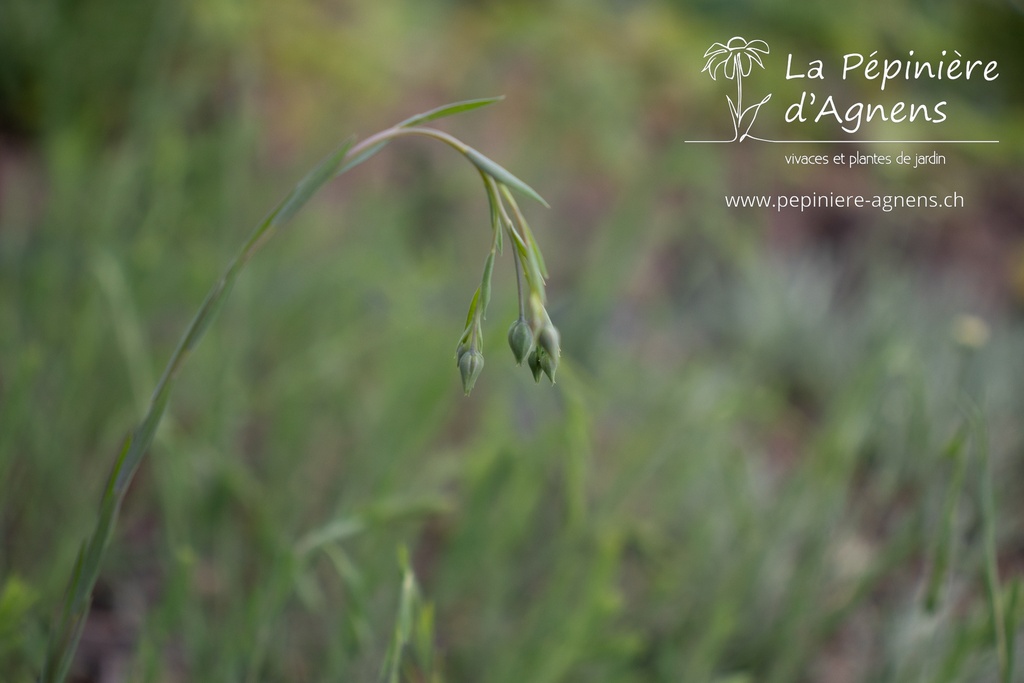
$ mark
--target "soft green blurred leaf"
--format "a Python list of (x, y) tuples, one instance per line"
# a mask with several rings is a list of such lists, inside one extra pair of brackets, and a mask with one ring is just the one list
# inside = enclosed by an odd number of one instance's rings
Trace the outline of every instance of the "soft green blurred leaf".
[(484, 98), (462, 101), (442, 106), (424, 113), (415, 115), (399, 123), (396, 127), (414, 127), (438, 119), (473, 110), (502, 101), (504, 96)]

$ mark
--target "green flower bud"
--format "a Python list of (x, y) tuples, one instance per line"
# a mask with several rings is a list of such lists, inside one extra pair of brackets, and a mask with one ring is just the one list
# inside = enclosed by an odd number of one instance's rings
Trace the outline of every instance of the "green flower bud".
[(469, 351), (469, 346), (466, 342), (462, 342), (457, 346), (456, 357), (456, 362), (457, 366), (461, 364), (462, 357)]
[(543, 326), (537, 336), (537, 343), (549, 356), (553, 358), (556, 365), (560, 352), (560, 335), (556, 328), (548, 321)]
[(508, 332), (508, 342), (516, 360), (517, 365), (521, 365), (528, 355), (533, 347), (533, 333), (525, 319), (520, 316), (511, 326)]
[(469, 395), (474, 385), (484, 366), (484, 358), (481, 352), (471, 347), (462, 352), (458, 360), (458, 365), (465, 394)]
[(542, 371), (539, 354), (544, 352), (539, 349), (535, 349), (529, 354), (528, 361), (528, 365), (533, 375), (535, 382), (539, 382)]
[(554, 385), (556, 371), (560, 356), (560, 336), (557, 329), (547, 320), (537, 335), (537, 342), (540, 352), (538, 356), (538, 364), (541, 370)]
[(540, 368), (553, 385), (555, 382), (555, 372), (557, 368), (558, 358), (546, 352), (539, 353), (539, 362)]

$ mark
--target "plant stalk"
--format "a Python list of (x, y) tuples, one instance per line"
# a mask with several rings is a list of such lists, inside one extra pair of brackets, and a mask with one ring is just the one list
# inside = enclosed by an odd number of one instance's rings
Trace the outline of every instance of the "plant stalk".
[(164, 413), (176, 378), (191, 352), (203, 336), (245, 265), (279, 228), (284, 226), (327, 181), (346, 172), (371, 157), (393, 139), (409, 136), (430, 137), (451, 146), (497, 184), (510, 186), (545, 203), (535, 191), (501, 166), (447, 133), (417, 124), (491, 104), (502, 98), (490, 98), (454, 103), (413, 117), (397, 125), (377, 133), (354, 145), (348, 141), (326, 158), (301, 181), (250, 234), (211, 289), (174, 350), (151, 396), (146, 415), (127, 437), (109, 475), (100, 504), (99, 518), (91, 535), (79, 551), (65, 594), (62, 609), (51, 632), (44, 657), (40, 683), (61, 683), (66, 679), (88, 615), (93, 591), (101, 570), (103, 557), (112, 537), (122, 503), (140, 464), (148, 451)]

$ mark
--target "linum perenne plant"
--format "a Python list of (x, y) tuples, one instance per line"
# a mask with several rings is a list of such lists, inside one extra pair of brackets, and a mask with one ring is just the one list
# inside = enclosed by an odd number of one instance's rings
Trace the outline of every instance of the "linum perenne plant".
[[(538, 245), (511, 191), (515, 190), (548, 206), (536, 191), (494, 161), (445, 132), (421, 124), (491, 104), (502, 98), (486, 98), (450, 104), (412, 117), (355, 144), (350, 139), (318, 165), (254, 229), (214, 285), (179, 342), (153, 392), (146, 416), (127, 436), (110, 474), (100, 503), (99, 517), (92, 534), (81, 548), (73, 568), (61, 610), (51, 631), (40, 679), (42, 683), (64, 682), (83, 630), (92, 595), (123, 499), (140, 464), (151, 444), (166, 407), (175, 378), (205, 332), (244, 266), (278, 228), (283, 227), (325, 182), (348, 171), (373, 156), (392, 140), (412, 136), (433, 138), (449, 145), (471, 162), (481, 175), (490, 206), (490, 215), (493, 239), (486, 259), (482, 281), (471, 300), (466, 326), (457, 344), (456, 358), (465, 393), (469, 395), (483, 367), (483, 339), (482, 324), (491, 295), (491, 282), (495, 258), (502, 250), (504, 233), (511, 243), (519, 297), (519, 317), (510, 328), (508, 338), (518, 365), (527, 359), (536, 381), (543, 372), (553, 382), (559, 358), (559, 335), (545, 308), (546, 267)], [(521, 279), (527, 281), (525, 294)]]

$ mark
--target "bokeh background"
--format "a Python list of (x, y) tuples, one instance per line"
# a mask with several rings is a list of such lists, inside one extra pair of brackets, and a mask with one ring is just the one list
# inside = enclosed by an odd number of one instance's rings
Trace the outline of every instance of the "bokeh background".
[[(535, 385), (503, 340), (516, 308), (511, 262), (499, 261), (484, 350), (488, 364), (470, 399), (463, 396), (452, 353), (490, 241), (486, 201), (476, 173), (448, 149), (427, 141), (403, 140), (329, 186), (251, 264), (182, 375), (159, 435), (125, 503), (72, 674), (73, 681), (376, 681), (398, 627), (405, 551), (421, 597), (404, 603), (414, 634), (400, 665), (401, 681), (588, 682), (996, 681), (1014, 647), (1015, 591), (1024, 563), (1024, 355), (1024, 18), (1020, 2), (940, 0), (868, 3), (579, 0), (330, 0), (291, 2), (132, 0), (4, 0), (0, 5), (0, 680), (33, 681), (79, 545), (92, 528), (106, 475), (184, 327), (241, 239), (315, 162), (349, 135), (364, 136), (447, 101), (503, 94), (504, 103), (438, 123), (538, 188), (552, 208), (523, 203), (551, 270), (549, 311), (562, 333), (564, 359), (556, 386)], [(786, 53), (805, 60), (855, 52), (953, 49), (1000, 63), (1000, 79), (990, 84), (894, 83), (893, 98), (949, 101), (949, 133), (1002, 142), (946, 149), (943, 167), (787, 168), (780, 145), (687, 145), (684, 140), (730, 135), (725, 99), (732, 86), (700, 72), (706, 47), (735, 35), (768, 40), (773, 52), (748, 87), (789, 103), (804, 85), (782, 81)], [(845, 192), (961, 194), (963, 210), (727, 210), (723, 193)], [(832, 81), (828, 87), (846, 99), (878, 100), (870, 84)], [(791, 133), (765, 105), (756, 132), (781, 139)], [(836, 137), (824, 124), (806, 129), (819, 139)]]

